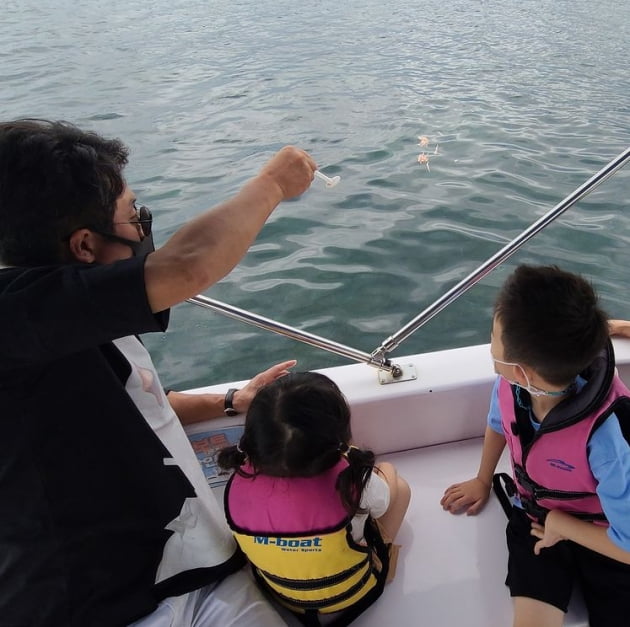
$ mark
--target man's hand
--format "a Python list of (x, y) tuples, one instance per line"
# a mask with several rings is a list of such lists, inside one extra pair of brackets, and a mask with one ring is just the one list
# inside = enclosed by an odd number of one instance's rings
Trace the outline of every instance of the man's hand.
[(609, 333), (611, 336), (630, 337), (630, 321), (617, 319), (609, 319), (608, 322)]
[(280, 190), (283, 200), (288, 200), (303, 193), (312, 183), (317, 165), (310, 155), (304, 151), (292, 146), (286, 146), (274, 155), (263, 167), (259, 173), (259, 177), (271, 179)]
[(264, 371), (256, 375), (241, 389), (234, 394), (233, 401), (234, 408), (240, 413), (245, 413), (248, 409), (255, 395), (259, 389), (267, 385), (277, 379), (290, 373), (289, 369), (295, 366), (297, 362), (296, 360), (290, 360), (275, 365)]
[(485, 505), (489, 498), (490, 492), (490, 486), (476, 477), (472, 479), (461, 483), (454, 484), (447, 488), (440, 502), (443, 509), (449, 511), (454, 514), (459, 513), (465, 510), (467, 515), (476, 515)]

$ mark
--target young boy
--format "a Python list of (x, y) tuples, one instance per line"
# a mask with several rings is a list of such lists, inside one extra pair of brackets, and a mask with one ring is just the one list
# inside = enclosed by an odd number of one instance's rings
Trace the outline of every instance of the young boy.
[(630, 392), (616, 375), (606, 316), (598, 306), (594, 290), (584, 279), (554, 267), (520, 266), (506, 281), (496, 301), (491, 339), (491, 354), (498, 377), (493, 390), (480, 466), (476, 478), (448, 487), (440, 503), (445, 510), (475, 515), (483, 508), (489, 497), (495, 467), (507, 442), (517, 491), (506, 533), (509, 553), (507, 583), (514, 601), (514, 627), (557, 627), (563, 624), (574, 581), (580, 582), (592, 627), (627, 626), (630, 613), (630, 403)]

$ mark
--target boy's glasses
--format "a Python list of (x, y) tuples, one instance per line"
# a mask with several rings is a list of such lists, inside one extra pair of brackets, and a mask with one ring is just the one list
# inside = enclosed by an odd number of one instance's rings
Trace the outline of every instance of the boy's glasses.
[(112, 224), (133, 224), (140, 228), (143, 236), (147, 237), (151, 235), (152, 227), (152, 214), (148, 207), (143, 205), (136, 209), (136, 213), (137, 219), (126, 222), (115, 222)]

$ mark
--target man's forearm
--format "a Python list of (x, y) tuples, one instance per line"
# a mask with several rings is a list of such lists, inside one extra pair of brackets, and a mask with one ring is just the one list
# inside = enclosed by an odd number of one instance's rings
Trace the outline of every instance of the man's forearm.
[(243, 257), (273, 210), (282, 200), (294, 197), (307, 189), (312, 180), (315, 163), (305, 152), (292, 147), (285, 147), (267, 163), (259, 175), (252, 179), (231, 199), (200, 215), (183, 226), (158, 250), (148, 255), (145, 265), (145, 282), (148, 301), (153, 312), (161, 311), (204, 290), (224, 277)]
[(219, 417), (224, 415), (224, 394), (215, 394), (211, 393), (203, 394), (192, 394), (170, 391), (167, 396), (168, 400), (179, 419), (182, 424), (186, 425), (210, 419)]
[(280, 193), (268, 182), (256, 178), (251, 181), (233, 198), (196, 218), (182, 227), (159, 249), (148, 256), (145, 266), (145, 281), (149, 303), (153, 311), (161, 311), (198, 293), (223, 278), (242, 258), (272, 211), (281, 199)]

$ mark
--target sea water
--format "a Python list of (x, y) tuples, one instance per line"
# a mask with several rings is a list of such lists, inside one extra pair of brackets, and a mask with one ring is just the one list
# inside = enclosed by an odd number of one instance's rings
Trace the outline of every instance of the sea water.
[[(319, 180), (299, 199), (277, 209), (240, 265), (206, 295), (369, 353), (630, 145), (630, 3), (617, 0), (426, 0), (421, 3), (398, 0), (151, 0), (4, 0), (0, 24), (0, 118), (24, 116), (63, 119), (125, 141), (132, 151), (126, 177), (141, 201), (152, 209), (157, 243), (162, 243), (187, 219), (231, 196), (282, 144), (296, 144), (311, 152), (325, 173), (342, 177), (339, 185), (329, 190)], [(498, 287), (518, 263), (554, 263), (587, 276), (601, 294), (604, 306), (615, 317), (630, 317), (630, 220), (628, 216), (629, 166), (576, 205), (402, 344), (392, 356), (487, 342), (493, 301)], [(168, 333), (144, 336), (167, 386), (183, 388), (246, 377), (278, 361), (296, 357), (302, 370), (346, 363), (346, 359), (243, 324), (189, 304), (174, 307)]]

